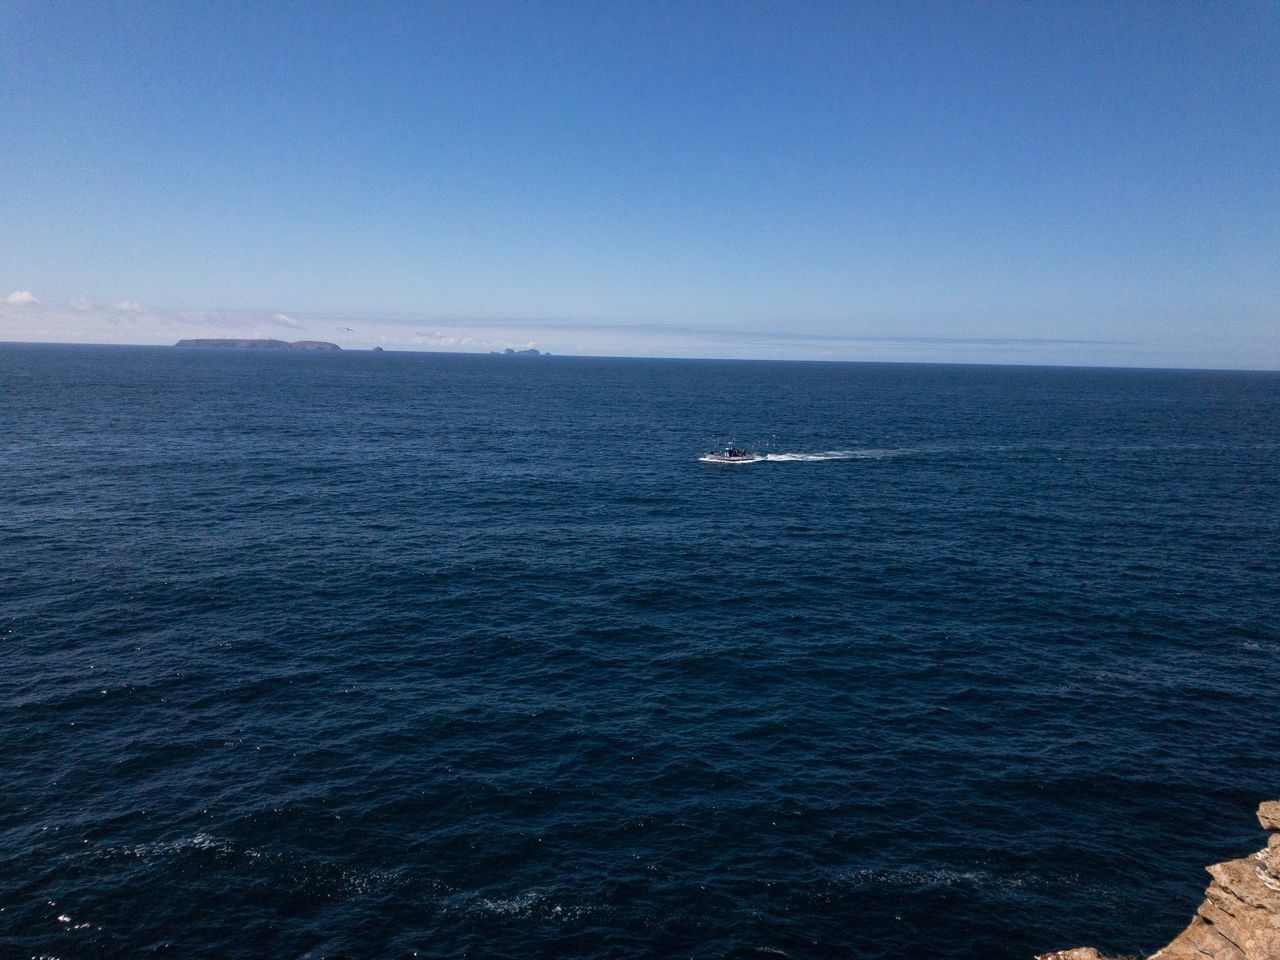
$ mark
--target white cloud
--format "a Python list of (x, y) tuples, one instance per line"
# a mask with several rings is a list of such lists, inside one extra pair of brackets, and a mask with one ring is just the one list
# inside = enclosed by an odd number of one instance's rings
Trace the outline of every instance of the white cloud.
[(5, 297), (5, 303), (14, 306), (21, 306), (35, 304), (39, 302), (35, 296), (30, 291), (22, 290), (16, 290)]
[(273, 320), (282, 325), (292, 328), (302, 328), (303, 324), (283, 313), (274, 313)]
[(114, 309), (128, 312), (139, 313), (143, 311), (144, 307), (139, 301), (131, 300), (124, 300), (114, 304)]
[(432, 348), (455, 348), (459, 347), (470, 348), (484, 347), (490, 344), (473, 336), (450, 334), (439, 331), (424, 332), (414, 333), (411, 341), (414, 345)]
[(80, 295), (69, 302), (72, 306), (79, 310), (84, 311), (92, 309), (96, 306), (96, 302), (90, 298), (84, 295)]

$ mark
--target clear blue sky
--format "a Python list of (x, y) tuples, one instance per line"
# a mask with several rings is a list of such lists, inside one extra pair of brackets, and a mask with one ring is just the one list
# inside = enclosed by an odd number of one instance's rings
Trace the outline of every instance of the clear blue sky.
[[(193, 309), (346, 317), (393, 326), (522, 324), (543, 344), (567, 329), (598, 352), (742, 353), (742, 343), (790, 342), (778, 355), (821, 355), (834, 342), (852, 358), (889, 341), (933, 343), (929, 359), (945, 359), (951, 341), (1084, 340), (1109, 343), (1023, 352), (1029, 360), (1280, 367), (1280, 3), (1183, 3), (346, 3), (0, 3), (0, 218), (0, 298), (11, 291), (0, 339), (58, 328), (61, 307), (80, 296), (85, 317), (124, 301), (159, 315)], [(982, 344), (955, 343), (955, 359), (984, 359)]]

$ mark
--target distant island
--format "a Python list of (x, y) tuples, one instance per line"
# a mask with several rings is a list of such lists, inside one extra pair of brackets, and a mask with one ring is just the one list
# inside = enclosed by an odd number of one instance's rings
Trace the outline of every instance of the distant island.
[(281, 349), (335, 351), (342, 349), (337, 345), (329, 342), (317, 341), (304, 341), (288, 342), (276, 339), (181, 339), (174, 346), (181, 347), (257, 349)]
[(518, 350), (511, 348), (507, 348), (503, 351), (490, 351), (490, 355), (501, 356), (550, 356), (534, 348)]

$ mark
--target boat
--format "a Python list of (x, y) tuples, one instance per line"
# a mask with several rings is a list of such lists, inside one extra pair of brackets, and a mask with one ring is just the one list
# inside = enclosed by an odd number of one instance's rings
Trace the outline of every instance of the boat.
[(736, 447), (731, 443), (722, 450), (709, 452), (700, 458), (703, 462), (726, 463), (746, 463), (755, 462), (765, 458), (744, 448)]

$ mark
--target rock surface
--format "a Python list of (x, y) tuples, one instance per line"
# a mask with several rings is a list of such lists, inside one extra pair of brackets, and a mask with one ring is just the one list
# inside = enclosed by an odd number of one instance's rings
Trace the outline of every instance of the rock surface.
[(206, 347), (253, 349), (284, 349), (336, 351), (342, 349), (335, 344), (321, 341), (302, 341), (290, 342), (274, 339), (184, 339), (177, 342), (178, 347)]
[(1280, 831), (1280, 801), (1268, 801), (1260, 805), (1257, 815), (1264, 829), (1274, 831)]
[[(1212, 878), (1204, 899), (1190, 925), (1169, 944), (1151, 956), (1148, 960), (1280, 960), (1280, 833), (1273, 833), (1266, 848), (1247, 857), (1213, 865), (1207, 868)], [(1091, 947), (1041, 954), (1036, 960), (1106, 960)], [(1257, 816), (1264, 829), (1280, 832), (1280, 801), (1267, 801), (1258, 808)]]

